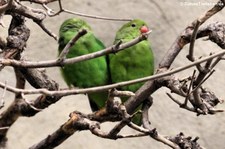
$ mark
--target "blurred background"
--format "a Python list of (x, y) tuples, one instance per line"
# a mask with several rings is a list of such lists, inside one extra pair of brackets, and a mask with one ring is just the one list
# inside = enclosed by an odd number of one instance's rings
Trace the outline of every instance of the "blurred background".
[[(75, 0), (71, 1), (67, 0), (62, 0), (63, 8), (73, 11), (87, 14), (117, 18), (139, 18), (145, 20), (153, 31), (149, 37), (156, 59), (156, 66), (158, 64), (178, 35), (186, 26), (210, 8), (218, 1), (214, 0), (172, 0), (168, 1), (162, 0), (106, 0), (102, 1), (96, 0)], [(150, 119), (153, 126), (157, 129), (160, 134), (167, 135), (175, 135), (181, 132), (194, 137), (199, 136), (200, 138), (199, 143), (206, 148), (211, 149), (220, 149), (225, 148), (225, 117), (224, 113), (219, 113), (215, 115), (197, 116), (195, 114), (180, 108), (164, 94), (170, 90), (162, 88), (153, 94), (154, 103), (150, 111)], [(8, 149), (25, 149), (38, 142), (52, 133), (68, 120), (70, 112), (76, 110), (86, 113), (91, 112), (87, 99), (85, 95), (75, 95), (65, 97), (53, 105), (34, 116), (30, 118), (22, 117), (11, 127), (8, 133)], [(123, 149), (127, 148), (132, 149), (142, 148), (157, 149), (168, 149), (170, 148), (148, 137), (116, 140), (110, 140), (99, 138), (93, 135), (88, 131), (82, 131), (76, 133), (59, 146), (56, 149), (69, 149), (74, 148), (85, 149), (89, 148), (96, 149)], [(51, 60), (57, 58), (57, 41), (50, 37), (37, 25), (31, 20), (27, 19), (27, 25), (31, 30), (31, 35), (27, 44), (27, 48), (23, 55), (23, 57), (32, 61)], [(125, 22), (101, 20), (81, 17), (91, 25), (96, 35), (108, 46), (112, 45), (116, 32)], [(211, 89), (219, 98), (223, 99), (225, 95), (224, 92), (224, 86), (225, 82), (224, 75), (225, 66), (222, 61), (217, 65), (215, 74), (206, 82), (205, 86)], [(44, 21), (45, 26), (57, 35), (61, 24), (65, 19), (78, 16), (62, 13), (54, 17), (47, 17)], [(196, 43), (195, 51), (196, 57), (205, 56), (212, 52), (220, 50), (214, 43), (200, 39)], [(15, 79), (13, 69), (7, 66), (0, 74), (0, 81), (3, 82), (7, 81), (7, 85), (15, 86)], [(59, 83), (61, 88), (67, 87), (62, 78), (58, 67), (46, 69), (48, 75)], [(172, 66), (172, 68), (183, 66), (189, 62), (186, 58), (188, 50), (188, 44), (179, 55)], [(207, 21), (204, 25), (217, 21), (225, 22), (224, 14), (225, 10), (223, 10)], [(7, 15), (3, 20), (6, 26), (5, 28), (0, 27), (1, 36), (7, 37), (7, 29), (11, 18)], [(11, 103), (14, 97), (12, 93), (7, 92), (5, 99), (6, 104), (2, 111)], [(192, 68), (176, 75), (180, 78), (192, 75)], [(54, 2), (47, 6), (56, 11), (58, 10), (58, 3)], [(107, 123), (103, 125), (104, 130), (108, 130), (113, 124)], [(34, 8), (41, 8), (40, 6), (28, 3), (23, 3)], [(132, 133), (135, 132), (126, 128), (123, 133)], [(29, 100), (35, 99), (35, 96), (25, 96)], [(224, 109), (225, 105), (221, 104), (217, 108)], [(31, 88), (28, 83), (26, 88)]]

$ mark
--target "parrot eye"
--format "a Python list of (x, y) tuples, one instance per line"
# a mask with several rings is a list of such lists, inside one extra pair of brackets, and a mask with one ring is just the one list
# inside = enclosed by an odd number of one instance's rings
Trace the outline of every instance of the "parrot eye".
[(131, 24), (132, 27), (136, 27), (136, 24)]

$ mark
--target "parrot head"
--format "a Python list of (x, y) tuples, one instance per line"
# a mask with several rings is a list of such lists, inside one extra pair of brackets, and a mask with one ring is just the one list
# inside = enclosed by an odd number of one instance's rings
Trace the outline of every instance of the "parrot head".
[(84, 29), (88, 31), (91, 31), (91, 28), (85, 21), (78, 18), (69, 18), (71, 19), (66, 19), (68, 20), (64, 21), (60, 28), (59, 33), (60, 31), (60, 35), (62, 33), (66, 33), (67, 31), (78, 32), (79, 30)]
[(118, 40), (131, 40), (135, 38), (144, 33), (147, 33), (149, 30), (148, 26), (143, 20), (137, 19), (135, 19), (123, 25), (118, 31), (116, 35), (116, 42), (118, 42)]
[[(66, 20), (65, 20), (60, 27), (59, 32), (59, 37), (60, 37), (58, 41), (59, 45), (59, 51), (62, 52), (60, 51), (64, 48), (66, 43), (68, 43), (70, 39), (76, 35), (77, 33), (83, 29), (85, 29), (88, 33), (92, 32), (92, 29), (91, 28), (85, 21), (78, 18), (71, 18)], [(83, 38), (82, 36), (81, 38)]]

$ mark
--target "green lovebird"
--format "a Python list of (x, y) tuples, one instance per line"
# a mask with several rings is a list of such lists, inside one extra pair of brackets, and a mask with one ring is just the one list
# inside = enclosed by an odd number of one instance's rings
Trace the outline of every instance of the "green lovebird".
[[(148, 76), (153, 75), (154, 71), (154, 58), (152, 50), (148, 41), (149, 40), (144, 40), (137, 44), (121, 51), (115, 54), (110, 54), (109, 57), (109, 65), (112, 83), (116, 83), (129, 80), (136, 79)], [(114, 43), (115, 44), (121, 41), (124, 43), (128, 42), (134, 39), (139, 36), (143, 33), (145, 33), (149, 31), (147, 24), (143, 21), (138, 19), (136, 19), (129, 22), (124, 25), (117, 31)], [(143, 84), (144, 83), (138, 83), (136, 84), (130, 85), (119, 88), (120, 90), (136, 92)], [(137, 124), (141, 124), (141, 120), (140, 116), (141, 115), (134, 117), (133, 121)], [(127, 98), (122, 98), (122, 102), (126, 102)]]
[[(109, 77), (108, 70), (108, 65), (106, 60), (106, 56), (100, 57), (77, 63), (73, 64), (68, 64), (61, 68), (62, 75), (65, 81), (69, 87), (73, 86), (81, 88), (85, 88), (105, 85), (108, 84)], [(90, 26), (84, 21), (80, 19), (76, 18), (72, 18), (63, 22), (60, 28), (59, 33), (59, 42), (58, 40), (59, 45), (58, 50), (60, 54), (66, 45), (79, 31), (83, 29), (87, 30), (87, 34), (78, 39), (78, 41), (69, 49), (69, 53), (67, 54), (66, 58), (71, 58), (95, 52), (104, 49), (105, 47), (101, 41), (97, 38), (95, 36)], [(95, 111), (104, 106), (108, 96), (107, 90), (102, 92), (92, 93), (88, 94), (88, 97), (92, 110)]]

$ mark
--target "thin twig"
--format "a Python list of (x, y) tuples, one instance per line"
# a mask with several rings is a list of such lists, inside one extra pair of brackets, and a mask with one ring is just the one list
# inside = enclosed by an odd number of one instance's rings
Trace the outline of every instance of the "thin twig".
[(22, 1), (28, 1), (33, 3), (42, 4), (47, 4), (55, 1), (59, 1), (57, 0), (19, 0)]
[(46, 9), (47, 13), (49, 16), (54, 14), (54, 11), (47, 6), (46, 4), (42, 4), (42, 6)]
[(207, 76), (194, 88), (189, 94), (189, 95), (193, 93), (196, 89), (200, 88), (203, 83), (216, 71), (214, 70), (213, 70), (207, 75), (209, 76)]
[(77, 33), (66, 45), (60, 54), (57, 61), (61, 62), (60, 63), (64, 61), (65, 60), (70, 48), (74, 45), (79, 38), (83, 36), (87, 33), (87, 30), (83, 29)]
[(148, 126), (144, 128), (148, 128), (148, 129), (152, 130), (150, 123), (151, 125), (151, 123), (149, 119), (149, 110), (151, 107), (153, 103), (153, 99), (150, 95), (148, 98), (149, 99), (147, 99), (143, 102), (142, 109), (142, 122), (143, 126)]
[(185, 107), (187, 105), (188, 99), (190, 95), (191, 90), (195, 77), (196, 70), (194, 70), (190, 84), (188, 90), (187, 94), (185, 98), (185, 100), (183, 104)]
[(103, 20), (114, 21), (130, 21), (133, 19), (126, 19), (120, 18), (106, 17), (94, 15), (92, 15), (81, 13), (72, 11), (65, 9), (63, 9), (63, 12), (70, 14), (71, 14), (84, 17), (90, 18)]
[(214, 7), (209, 10), (198, 18), (198, 19), (202, 25), (206, 20), (207, 20), (218, 12), (222, 10), (225, 6), (225, 1), (223, 0), (219, 0), (214, 6)]
[(2, 96), (0, 100), (1, 100), (0, 103), (0, 108), (1, 110), (4, 106), (5, 102), (4, 100), (7, 88), (7, 81), (5, 81), (5, 88), (4, 88)]
[(44, 31), (50, 36), (54, 38), (55, 40), (59, 39), (57, 37), (57, 35), (56, 35), (51, 31), (47, 28), (45, 26), (42, 21), (36, 21), (36, 22), (43, 30)]
[(43, 110), (44, 109), (39, 109), (35, 107), (32, 105), (34, 103), (27, 101), (24, 97), (24, 102), (28, 104), (26, 105), (30, 105), (28, 106), (34, 110), (39, 112)]
[(116, 138), (117, 134), (122, 130), (124, 126), (126, 126), (127, 123), (124, 121), (122, 121), (116, 125), (107, 135), (111, 137), (112, 138)]
[(11, 127), (0, 127), (0, 130), (7, 130)]
[(219, 56), (211, 65), (209, 68), (211, 70), (217, 65), (220, 60), (222, 60), (222, 57), (224, 56)]
[(143, 137), (148, 135), (144, 133), (133, 134), (123, 135), (119, 134), (113, 137), (108, 134), (107, 132), (103, 132), (103, 131), (97, 128), (93, 129), (90, 129), (90, 130), (92, 133), (93, 134), (99, 137), (109, 139), (117, 139), (130, 138)]
[(198, 20), (196, 20), (195, 26), (191, 37), (189, 49), (189, 55), (187, 55), (187, 57), (190, 61), (194, 62), (192, 61), (195, 61), (195, 59), (193, 55), (194, 55), (194, 48), (196, 37), (197, 37), (198, 29), (200, 25), (200, 21)]
[[(179, 101), (174, 98), (171, 94), (167, 93), (166, 93), (170, 99), (171, 99), (176, 103), (182, 108), (188, 110), (192, 112), (196, 112), (196, 109), (188, 106), (187, 104), (185, 105)], [(202, 111), (201, 114), (203, 114)], [(200, 112), (199, 110), (198, 113)]]

